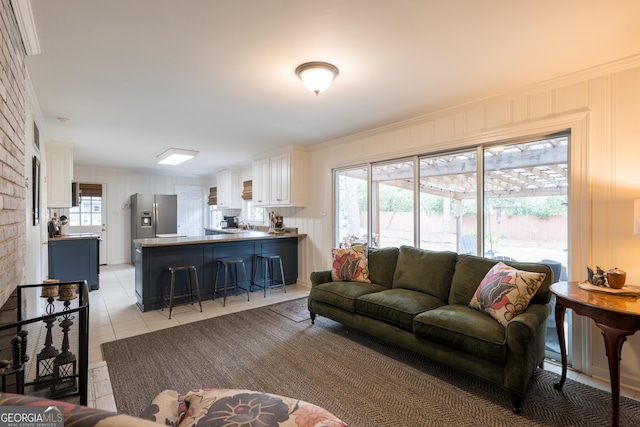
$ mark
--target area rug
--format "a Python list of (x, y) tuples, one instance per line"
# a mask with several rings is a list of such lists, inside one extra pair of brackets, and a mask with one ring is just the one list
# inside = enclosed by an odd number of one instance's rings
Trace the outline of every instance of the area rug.
[(308, 297), (301, 298), (268, 306), (269, 309), (295, 322), (301, 322), (306, 320), (310, 320), (310, 314), (308, 308)]
[[(262, 307), (103, 344), (102, 351), (107, 364), (118, 412), (137, 416), (162, 390), (171, 389), (184, 393), (193, 388), (217, 387), (255, 390), (297, 398), (323, 407), (354, 427), (425, 426), (603, 426), (611, 424), (611, 394), (568, 379), (561, 393), (552, 387), (558, 375), (540, 369), (535, 376), (525, 399), (520, 415), (513, 415), (508, 393), (500, 387), (441, 365), (426, 358), (349, 329), (326, 318), (318, 317), (314, 326), (309, 321), (294, 322), (266, 307)], [(640, 426), (640, 402), (622, 397), (621, 402), (621, 426)]]

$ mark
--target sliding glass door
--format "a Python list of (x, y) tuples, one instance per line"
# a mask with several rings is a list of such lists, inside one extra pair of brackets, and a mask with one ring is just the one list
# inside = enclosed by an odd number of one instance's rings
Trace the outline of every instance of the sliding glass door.
[(368, 238), (368, 166), (363, 166), (338, 170), (334, 172), (334, 181), (335, 209), (334, 216), (335, 220), (334, 239), (337, 246), (342, 247), (349, 247), (358, 244), (368, 244)]
[(414, 245), (414, 158), (407, 158), (392, 161), (372, 164), (371, 195), (372, 235), (377, 241), (373, 243), (382, 247), (398, 247), (402, 245)]
[(437, 250), (446, 250), (475, 255), (477, 251), (477, 168), (476, 150), (469, 150), (456, 153), (449, 153), (424, 156), (419, 159), (420, 176), (419, 174), (419, 207), (420, 221), (419, 246), (426, 249)]
[(566, 266), (567, 262), (568, 232), (567, 218), (568, 206), (568, 137), (564, 137), (488, 147), (484, 149), (484, 246), (486, 255), (493, 258), (537, 262), (547, 258)]

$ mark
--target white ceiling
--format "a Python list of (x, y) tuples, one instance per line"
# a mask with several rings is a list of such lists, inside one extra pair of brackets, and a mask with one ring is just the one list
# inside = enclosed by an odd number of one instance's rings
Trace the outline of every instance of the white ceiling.
[[(41, 52), (25, 60), (44, 123), (39, 125), (50, 140), (74, 143), (75, 165), (132, 168), (178, 174), (209, 175), (224, 166), (246, 164), (260, 154), (291, 144), (309, 145), (360, 132), (464, 102), (490, 96), (640, 53), (640, 0), (542, 0), (530, 1), (494, 0), (30, 0)], [(326, 61), (338, 66), (340, 74), (329, 89), (317, 97), (305, 89), (294, 73), (295, 67), (307, 61)], [(199, 150), (198, 157), (177, 167), (157, 165), (152, 158), (170, 147)]]

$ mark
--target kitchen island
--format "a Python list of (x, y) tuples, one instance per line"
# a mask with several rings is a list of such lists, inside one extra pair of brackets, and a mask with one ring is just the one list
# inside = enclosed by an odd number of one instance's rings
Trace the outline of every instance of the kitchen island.
[(92, 233), (76, 233), (72, 234), (55, 235), (57, 236), (48, 239), (48, 277), (51, 279), (57, 279), (61, 281), (67, 281), (86, 280), (91, 291), (99, 289), (99, 243), (100, 239), (99, 235)]
[[(298, 274), (298, 241), (307, 235), (295, 233), (271, 234), (261, 231), (245, 231), (202, 236), (137, 239), (133, 241), (135, 249), (135, 288), (138, 307), (142, 312), (161, 308), (162, 291), (167, 282), (169, 266), (194, 265), (197, 271), (201, 300), (212, 298), (218, 259), (226, 257), (241, 257), (244, 261), (249, 282), (253, 274), (253, 262), (256, 254), (277, 253), (282, 259), (286, 284), (296, 283)], [(185, 279), (176, 284), (175, 294), (186, 293)], [(241, 287), (249, 284), (242, 284), (244, 277), (240, 272)], [(223, 280), (222, 273), (219, 280)]]

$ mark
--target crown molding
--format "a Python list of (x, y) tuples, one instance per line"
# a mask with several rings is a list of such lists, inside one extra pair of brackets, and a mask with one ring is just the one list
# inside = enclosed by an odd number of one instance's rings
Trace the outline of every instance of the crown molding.
[(28, 0), (11, 0), (11, 3), (18, 26), (22, 38), (25, 51), (27, 55), (35, 55), (41, 53), (31, 6), (31, 2)]

